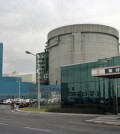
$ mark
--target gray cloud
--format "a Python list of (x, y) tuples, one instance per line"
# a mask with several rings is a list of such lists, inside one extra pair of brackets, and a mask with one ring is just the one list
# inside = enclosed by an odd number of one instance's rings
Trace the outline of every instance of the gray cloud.
[(33, 55), (26, 55), (24, 51), (28, 50), (34, 53), (42, 52), (44, 49), (45, 43), (47, 40), (47, 33), (55, 28), (65, 25), (81, 23), (92, 23), (103, 24), (108, 25), (114, 27), (119, 30), (120, 25), (119, 23), (120, 19), (119, 10), (120, 1), (119, 0), (113, 1), (115, 0), (103, 0), (97, 1), (99, 0), (46, 0), (48, 1), (42, 0), (0, 0), (0, 42), (3, 42), (4, 46), (4, 48), (3, 69), (4, 73), (15, 71), (21, 72), (31, 72), (35, 71), (35, 61), (34, 57), (31, 56)]

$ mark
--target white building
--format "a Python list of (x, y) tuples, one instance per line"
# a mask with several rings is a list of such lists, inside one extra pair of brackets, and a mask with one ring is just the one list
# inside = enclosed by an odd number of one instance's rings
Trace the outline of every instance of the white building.
[(117, 30), (111, 27), (102, 25), (92, 24), (78, 24), (76, 25), (71, 25), (62, 27), (55, 29), (48, 33), (47, 48), (49, 52), (49, 78), (50, 84), (55, 84), (56, 82), (60, 83), (61, 80), (60, 75), (61, 77), (60, 71), (61, 73), (60, 68), (61, 66), (66, 65), (82, 63), (93, 61), (95, 61), (99, 59), (110, 57), (118, 55), (119, 51), (118, 47), (119, 45), (118, 40), (119, 42), (119, 37), (118, 32)]
[(20, 77), (23, 83), (24, 82), (29, 82), (36, 83), (36, 75), (37, 74), (33, 73), (19, 74), (18, 72), (14, 71), (14, 72), (7, 74), (3, 74), (3, 76), (8, 77), (6, 76), (13, 77)]

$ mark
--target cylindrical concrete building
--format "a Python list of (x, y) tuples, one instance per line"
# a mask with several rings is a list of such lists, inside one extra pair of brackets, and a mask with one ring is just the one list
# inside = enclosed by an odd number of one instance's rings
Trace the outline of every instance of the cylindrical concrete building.
[(115, 29), (111, 27), (102, 25), (94, 24), (78, 24), (76, 25), (71, 25), (58, 28), (48, 33), (47, 50), (48, 48), (49, 54), (49, 76), (50, 84), (55, 84), (56, 82), (60, 83), (60, 67), (64, 65), (75, 64), (79, 63), (83, 63), (93, 61), (95, 61), (102, 58), (107, 58), (109, 57), (118, 55), (119, 51), (118, 47), (119, 43), (118, 44), (119, 36), (118, 31)]

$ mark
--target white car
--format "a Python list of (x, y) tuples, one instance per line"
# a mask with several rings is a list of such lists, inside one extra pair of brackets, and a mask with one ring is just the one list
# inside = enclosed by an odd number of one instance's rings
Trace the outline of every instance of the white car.
[(23, 102), (23, 99), (19, 98), (15, 98), (13, 101), (18, 105)]
[(56, 104), (61, 102), (61, 99), (59, 98), (51, 98), (53, 99), (48, 99), (48, 104)]
[(3, 104), (10, 104), (12, 102), (11, 99), (7, 99), (3, 101)]

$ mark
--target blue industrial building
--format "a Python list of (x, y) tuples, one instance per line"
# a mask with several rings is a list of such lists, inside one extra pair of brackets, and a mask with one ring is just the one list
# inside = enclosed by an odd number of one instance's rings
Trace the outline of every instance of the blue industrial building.
[(22, 83), (21, 78), (17, 77), (3, 77), (2, 75), (2, 71), (3, 55), (3, 43), (0, 43), (0, 98), (6, 98), (17, 97), (21, 96), (19, 97), (30, 98), (35, 98), (36, 96), (36, 89), (35, 84), (28, 82), (23, 82)]
[[(3, 55), (3, 45), (4, 44), (0, 43), (0, 99), (3, 98), (21, 97), (26, 98), (37, 99), (37, 89), (36, 84), (30, 83), (32, 82), (22, 82), (20, 77), (3, 77), (2, 75), (2, 71)], [(60, 92), (60, 85), (41, 85), (41, 92), (42, 98), (46, 98), (50, 95), (49, 94), (56, 92), (56, 94), (60, 94), (61, 90)]]

